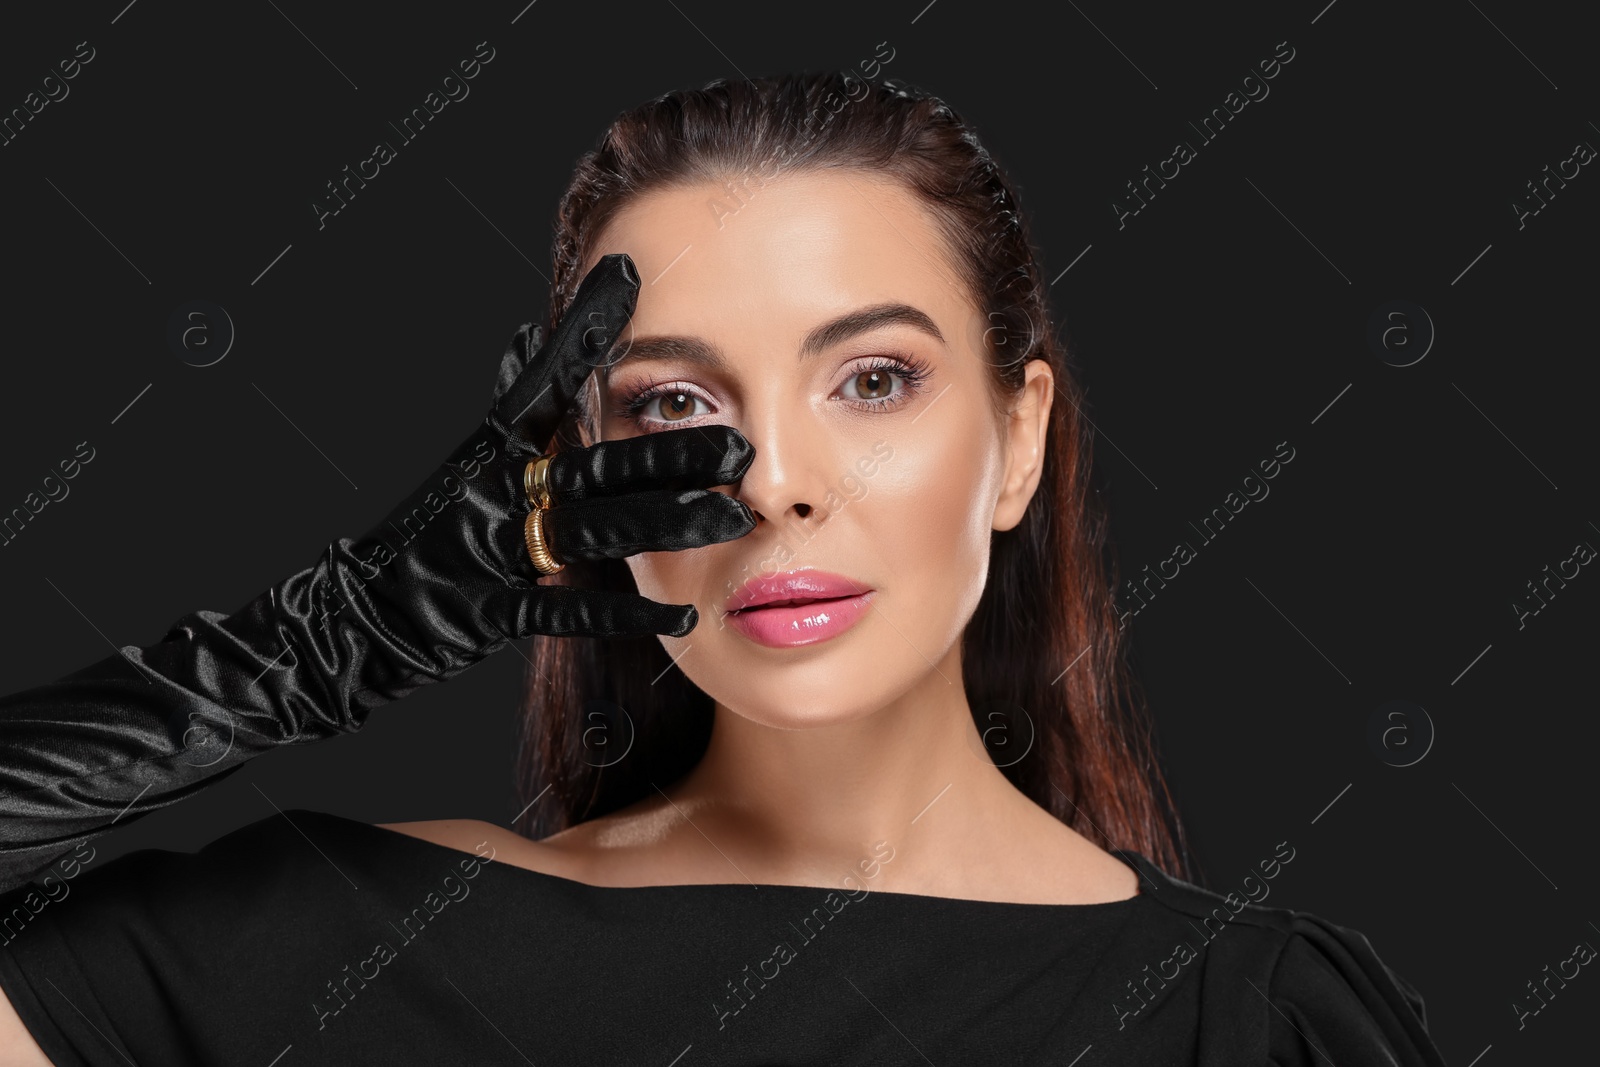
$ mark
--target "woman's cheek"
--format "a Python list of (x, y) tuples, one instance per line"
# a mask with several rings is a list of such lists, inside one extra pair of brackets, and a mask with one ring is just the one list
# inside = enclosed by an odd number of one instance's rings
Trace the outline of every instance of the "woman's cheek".
[(716, 565), (718, 545), (672, 552), (647, 552), (625, 557), (640, 595), (664, 604), (694, 604), (701, 613), (701, 625), (718, 620), (723, 605), (743, 579), (734, 575), (729, 564)]
[(624, 558), (632, 574), (640, 595), (659, 602), (675, 602), (667, 591), (669, 575), (663, 575), (661, 562), (658, 557), (671, 554), (665, 553), (642, 553)]
[(945, 603), (956, 618), (944, 620), (962, 628), (976, 607), (986, 581), (993, 508), (998, 491), (997, 475), (990, 469), (991, 454), (969, 445), (974, 435), (939, 435), (903, 446), (897, 441), (892, 460), (883, 469), (866, 506), (877, 505), (873, 512), (884, 527), (874, 539), (892, 547), (897, 571), (916, 576), (925, 587), (914, 591), (928, 603)]
[(873, 504), (884, 521), (891, 521), (898, 527), (892, 544), (922, 544), (927, 550), (948, 554), (948, 548), (941, 548), (965, 519), (972, 487), (973, 452), (956, 439), (942, 434), (902, 433), (888, 440), (893, 449), (889, 459), (879, 464), (874, 477), (870, 480), (868, 504)]

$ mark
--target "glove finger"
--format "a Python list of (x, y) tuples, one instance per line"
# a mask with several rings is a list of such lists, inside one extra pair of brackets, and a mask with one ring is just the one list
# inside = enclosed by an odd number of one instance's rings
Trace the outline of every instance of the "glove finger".
[(756, 450), (738, 429), (731, 426), (717, 425), (702, 427), (685, 427), (560, 451), (551, 459), (546, 475), (552, 506), (653, 488), (683, 489), (732, 484), (742, 478), (753, 460)]
[(520, 374), (506, 389), (489, 415), (510, 440), (527, 451), (541, 451), (549, 442), (562, 417), (570, 410), (581, 386), (595, 369), (608, 364), (609, 353), (635, 309), (640, 284), (633, 262), (625, 253), (605, 255), (580, 283), (572, 305), (546, 344), (530, 356)]
[(647, 551), (675, 551), (734, 540), (754, 530), (757, 521), (747, 505), (725, 494), (699, 489), (641, 491), (622, 497), (607, 497), (552, 507), (544, 512), (542, 522), (548, 548), (558, 561), (615, 559)]
[(526, 366), (531, 354), (538, 351), (543, 344), (543, 328), (528, 322), (521, 325), (508, 344), (502, 357), (490, 405), (497, 406), (514, 381), (519, 377)]
[(621, 637), (659, 634), (683, 638), (698, 623), (698, 611), (693, 605), (666, 605), (632, 593), (583, 589), (553, 585), (538, 587), (538, 594), (527, 599), (528, 618), (521, 632), (558, 636)]

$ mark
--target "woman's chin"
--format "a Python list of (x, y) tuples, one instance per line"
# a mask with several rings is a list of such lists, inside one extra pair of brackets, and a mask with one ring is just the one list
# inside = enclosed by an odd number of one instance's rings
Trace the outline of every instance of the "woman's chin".
[(862, 721), (893, 702), (914, 679), (894, 677), (880, 657), (850, 662), (843, 658), (821, 659), (808, 664), (761, 664), (730, 655), (721, 657), (713, 676), (697, 678), (691, 671), (688, 678), (709, 695), (721, 710), (752, 723), (780, 730), (806, 730)]
[(777, 730), (797, 731), (844, 725), (863, 719), (872, 714), (877, 706), (852, 702), (848, 706), (807, 699), (797, 695), (793, 701), (780, 707), (763, 705), (753, 706), (743, 702), (718, 702), (727, 712), (757, 725)]

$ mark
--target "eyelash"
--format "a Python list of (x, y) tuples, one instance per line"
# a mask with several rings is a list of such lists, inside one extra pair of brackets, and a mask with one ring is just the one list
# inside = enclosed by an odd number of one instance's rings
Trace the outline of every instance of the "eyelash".
[[(897, 353), (892, 356), (873, 356), (852, 372), (850, 379), (875, 371), (890, 371), (904, 382), (903, 388), (886, 398), (874, 400), (843, 399), (860, 409), (879, 412), (896, 408), (918, 395), (932, 372), (927, 362), (908, 353)], [(686, 419), (668, 420), (641, 418), (639, 412), (655, 398), (683, 393), (709, 403), (706, 398), (688, 388), (688, 383), (674, 381), (646, 387), (619, 400), (611, 413), (618, 418), (637, 424), (657, 424), (668, 427), (688, 424), (696, 415)]]

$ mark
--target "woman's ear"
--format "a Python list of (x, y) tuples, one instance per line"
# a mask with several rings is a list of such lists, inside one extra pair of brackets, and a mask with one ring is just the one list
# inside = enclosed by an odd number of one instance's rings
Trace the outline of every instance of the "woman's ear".
[(992, 529), (1000, 531), (1012, 529), (1020, 522), (1041, 478), (1046, 450), (1050, 411), (1055, 391), (1053, 373), (1046, 359), (1033, 359), (1026, 364), (1024, 386), (1004, 428), (1003, 442), (1006, 449), (1006, 468), (1000, 494), (996, 502)]

